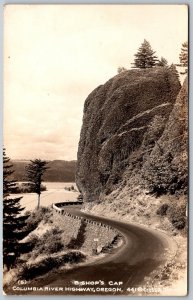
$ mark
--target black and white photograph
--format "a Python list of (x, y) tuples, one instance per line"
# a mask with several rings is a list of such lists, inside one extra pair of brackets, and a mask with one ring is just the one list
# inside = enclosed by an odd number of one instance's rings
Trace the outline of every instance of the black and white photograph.
[(188, 5), (180, 4), (105, 4), (45, 4), (6, 4), (4, 10), (3, 76), (4, 82), (3, 113), (3, 295), (44, 295), (147, 296), (186, 296), (188, 292), (188, 118), (188, 48)]

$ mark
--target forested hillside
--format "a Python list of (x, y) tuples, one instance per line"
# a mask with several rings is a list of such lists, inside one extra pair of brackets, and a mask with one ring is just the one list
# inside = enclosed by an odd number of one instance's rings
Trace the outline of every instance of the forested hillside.
[[(74, 182), (75, 180), (75, 175), (76, 161), (75, 161), (53, 160), (55, 161), (49, 161), (48, 165), (49, 169), (45, 172), (44, 179), (44, 181), (51, 182)], [(26, 177), (25, 168), (29, 162), (30, 161), (24, 161), (14, 160), (12, 161), (14, 170), (15, 170), (14, 175), (15, 180), (20, 181), (26, 181)]]

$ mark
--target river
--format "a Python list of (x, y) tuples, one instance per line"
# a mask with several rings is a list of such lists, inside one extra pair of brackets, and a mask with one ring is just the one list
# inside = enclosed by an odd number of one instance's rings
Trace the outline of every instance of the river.
[[(75, 183), (63, 182), (45, 182), (42, 184), (47, 186), (47, 191), (43, 191), (41, 194), (40, 201), (40, 205), (43, 206), (48, 206), (54, 203), (66, 201), (76, 200), (79, 193), (74, 191), (68, 191), (63, 188), (68, 187), (66, 188), (70, 187), (73, 185), (76, 189), (76, 187)], [(25, 207), (25, 210), (33, 210), (37, 205), (37, 194), (35, 193), (27, 193), (23, 194), (16, 194), (10, 195), (16, 197), (21, 196), (23, 197), (20, 202), (22, 207)]]

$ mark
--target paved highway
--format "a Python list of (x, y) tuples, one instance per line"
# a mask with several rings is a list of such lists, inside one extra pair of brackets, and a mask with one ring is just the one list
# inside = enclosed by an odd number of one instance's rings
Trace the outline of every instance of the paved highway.
[[(40, 292), (42, 291), (26, 292), (29, 294), (58, 294), (73, 295), (77, 294), (82, 295), (100, 294), (104, 295), (121, 294), (133, 294), (134, 289), (144, 286), (144, 278), (147, 276), (161, 264), (167, 260), (167, 251), (172, 248), (175, 253), (175, 244), (169, 237), (162, 233), (157, 231), (148, 229), (144, 227), (112, 220), (105, 218), (84, 213), (75, 208), (66, 208), (71, 214), (78, 215), (96, 221), (102, 222), (116, 228), (123, 236), (123, 242), (121, 246), (112, 250), (112, 253), (94, 262), (68, 270), (58, 271), (41, 280), (33, 280), (32, 286), (40, 287), (40, 286), (59, 287), (67, 288), (66, 290), (55, 292), (57, 291)], [(94, 281), (99, 283), (95, 285), (90, 284), (81, 286), (88, 289), (84, 291), (73, 291), (73, 288), (79, 288), (79, 286), (74, 285), (74, 281), (84, 281), (89, 282)], [(26, 294), (23, 292), (19, 294)]]

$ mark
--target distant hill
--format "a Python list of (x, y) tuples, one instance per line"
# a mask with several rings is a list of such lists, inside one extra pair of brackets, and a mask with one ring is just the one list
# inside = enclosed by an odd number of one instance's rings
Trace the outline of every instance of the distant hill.
[[(44, 181), (51, 182), (73, 182), (75, 181), (75, 177), (76, 161), (75, 161), (53, 160), (55, 161), (49, 161), (48, 164), (49, 168), (46, 172), (44, 176)], [(13, 168), (15, 170), (14, 175), (14, 179), (18, 181), (26, 181), (25, 167), (29, 164), (29, 161), (19, 160), (12, 160)]]

